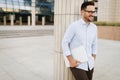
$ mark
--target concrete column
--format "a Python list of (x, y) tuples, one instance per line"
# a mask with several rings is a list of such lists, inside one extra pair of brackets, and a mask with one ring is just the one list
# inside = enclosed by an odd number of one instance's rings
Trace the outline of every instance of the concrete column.
[(43, 16), (42, 19), (42, 24), (44, 27), (45, 23), (45, 16)]
[(30, 16), (28, 16), (28, 26), (30, 26)]
[(4, 25), (6, 25), (6, 17), (5, 15), (3, 19), (4, 21)]
[(20, 15), (19, 20), (21, 26), (22, 24), (22, 17)]
[(12, 27), (14, 24), (14, 15), (12, 13), (10, 16), (11, 24)]
[(35, 15), (35, 1), (37, 0), (32, 0), (32, 5), (31, 9), (32, 19), (32, 26), (35, 26), (36, 21), (35, 18), (36, 18)]
[(55, 45), (55, 51), (54, 70), (55, 68), (54, 73), (54, 80), (75, 80), (69, 68), (66, 68), (65, 65), (63, 58), (62, 48), (61, 47), (61, 43), (64, 33), (66, 30), (66, 29), (71, 22), (75, 22), (74, 21), (79, 19), (80, 17), (80, 7), (82, 3), (85, 0), (55, 0), (55, 10), (54, 23), (55, 27), (54, 25)]

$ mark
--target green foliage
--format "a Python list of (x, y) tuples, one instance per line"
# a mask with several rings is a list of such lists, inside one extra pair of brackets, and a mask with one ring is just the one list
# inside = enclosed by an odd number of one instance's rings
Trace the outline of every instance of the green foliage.
[(120, 22), (93, 22), (98, 26), (119, 26), (120, 28)]

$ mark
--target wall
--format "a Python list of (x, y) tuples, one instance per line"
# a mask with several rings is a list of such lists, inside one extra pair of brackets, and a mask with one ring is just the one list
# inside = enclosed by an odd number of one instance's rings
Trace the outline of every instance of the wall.
[(119, 3), (120, 5), (120, 0), (99, 0), (98, 3), (98, 21), (102, 21), (111, 22), (120, 22), (120, 18), (117, 16), (120, 16), (120, 7)]
[(117, 27), (113, 26), (115, 27), (109, 26), (98, 26), (98, 37), (104, 39), (116, 40), (120, 41), (120, 27)]

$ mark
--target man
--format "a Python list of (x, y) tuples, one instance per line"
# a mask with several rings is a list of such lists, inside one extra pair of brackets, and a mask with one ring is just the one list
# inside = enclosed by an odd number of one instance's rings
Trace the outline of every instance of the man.
[[(76, 80), (92, 80), (92, 77), (94, 69), (94, 62), (96, 58), (97, 46), (97, 29), (96, 24), (95, 26), (92, 22), (94, 18), (95, 11), (95, 7), (94, 2), (90, 1), (86, 2), (84, 2), (81, 6), (81, 15), (82, 15), (81, 19), (71, 24), (68, 28), (64, 36), (62, 43), (63, 52), (64, 54), (67, 58), (71, 66), (70, 68)], [(71, 49), (75, 48), (76, 47), (81, 45), (83, 45), (85, 48), (87, 53), (88, 61), (86, 62), (81, 62), (74, 59), (73, 58), (71, 54)]]

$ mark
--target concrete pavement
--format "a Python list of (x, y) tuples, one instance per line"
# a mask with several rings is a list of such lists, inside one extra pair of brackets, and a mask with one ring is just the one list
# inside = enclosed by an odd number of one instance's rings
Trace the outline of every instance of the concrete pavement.
[(94, 79), (92, 80), (120, 80), (120, 68), (119, 70), (120, 66), (120, 60), (119, 62), (120, 58), (120, 41), (107, 40), (99, 39), (98, 46), (99, 44), (98, 48), (98, 52), (96, 62), (95, 68)]
[(54, 52), (53, 45), (53, 36), (43, 36), (39, 37), (35, 37), (19, 38), (15, 38), (1, 39), (0, 42), (0, 80), (53, 80), (53, 50)]
[[(44, 36), (27, 37), (13, 38), (8, 38), (0, 39), (0, 80), (53, 80), (53, 67), (54, 49), (54, 36), (52, 35), (46, 35)], [(99, 39), (98, 55), (97, 56), (93, 80), (120, 80), (120, 69), (119, 71), (120, 64), (119, 59), (120, 61), (120, 41), (116, 41)], [(8, 28), (7, 30), (9, 30)]]

